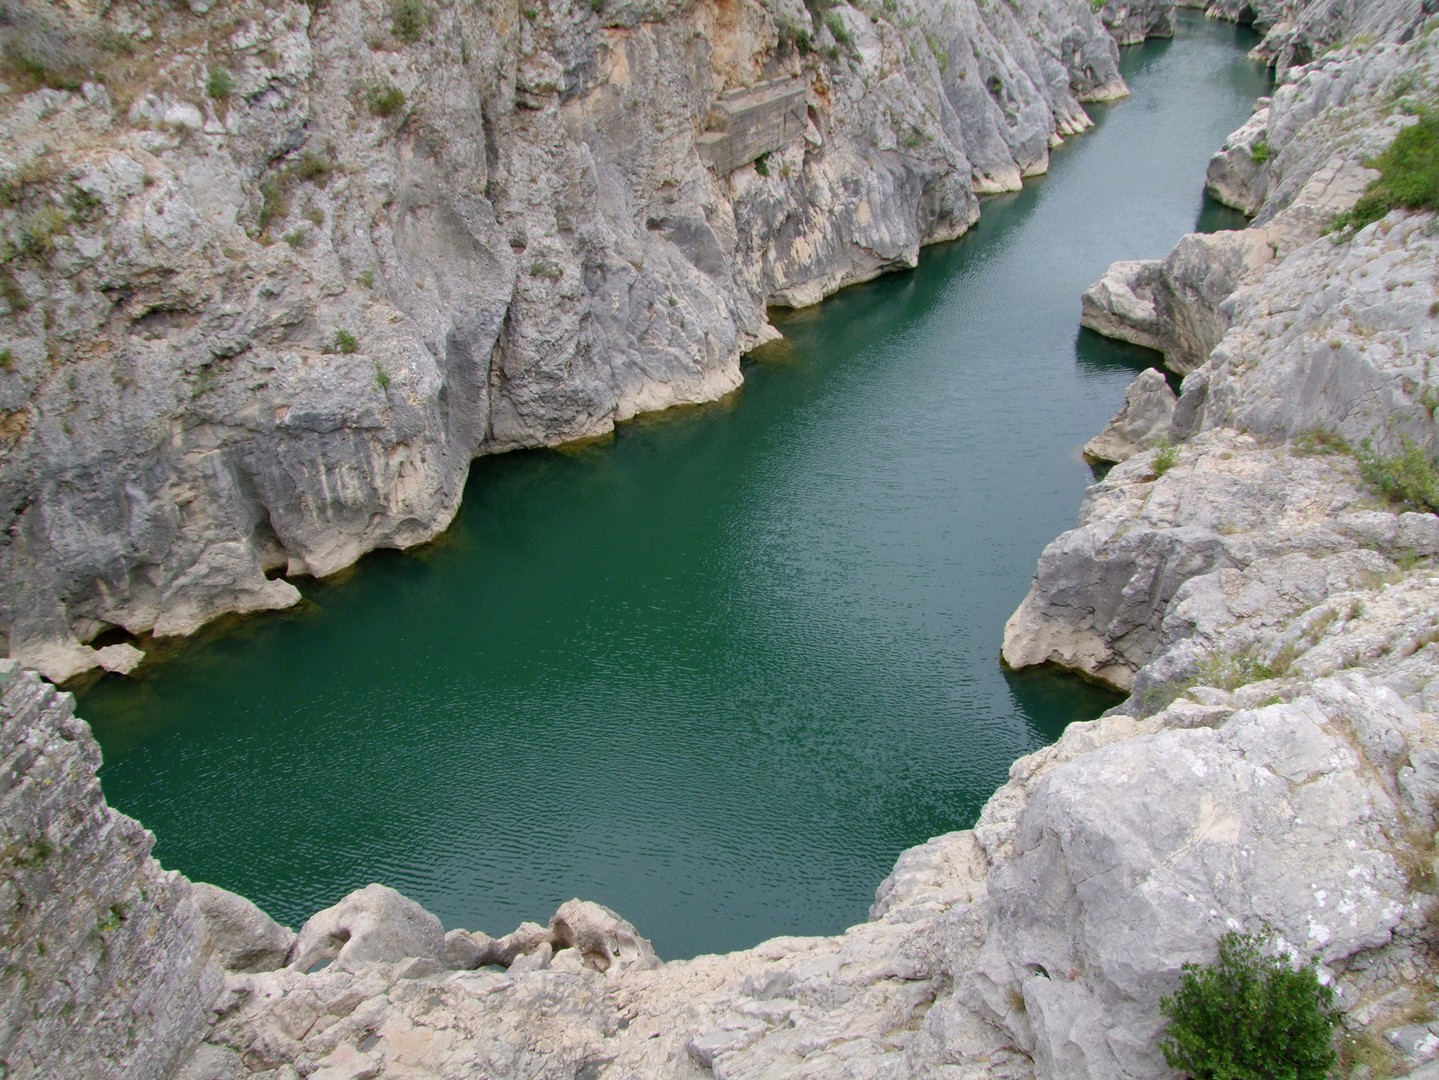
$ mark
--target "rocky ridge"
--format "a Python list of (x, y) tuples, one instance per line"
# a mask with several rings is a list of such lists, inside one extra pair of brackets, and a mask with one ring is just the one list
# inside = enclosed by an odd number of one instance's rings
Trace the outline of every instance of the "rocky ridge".
[(218, 614), (289, 606), (300, 598), (288, 577), (333, 574), (373, 548), (417, 545), (447, 527), (476, 455), (596, 436), (640, 412), (718, 398), (740, 385), (739, 355), (772, 336), (766, 304), (809, 305), (837, 288), (916, 261), (919, 245), (960, 235), (978, 218), (977, 194), (1009, 189), (1045, 169), (1052, 144), (1090, 125), (1081, 102), (1124, 94), (1115, 44), (1087, 2), (1050, 0), (801, 6), (796, 0), (435, 3), (430, 0), (235, 3), (54, 5), (6, 0), (0, 19), (8, 81), (0, 89), (0, 515), (0, 626), (10, 655), (58, 680), (89, 668), (132, 669), (147, 635), (186, 634)]
[[(1296, 706), (1330, 731), (1349, 710), (1333, 693), (1344, 685), (1373, 705), (1402, 703), (1408, 715), (1387, 728), (1406, 748), (1386, 765), (1402, 793), (1396, 803), (1365, 797), (1382, 835), (1361, 839), (1350, 825), (1333, 830), (1359, 878), (1378, 860), (1393, 859), (1404, 880), (1392, 899), (1417, 913), (1434, 905), (1432, 795), (1421, 793), (1439, 726), (1438, 521), (1431, 507), (1395, 505), (1382, 495), (1373, 478), (1409, 451), (1433, 463), (1439, 439), (1431, 403), (1439, 397), (1439, 261), (1433, 214), (1397, 211), (1357, 233), (1329, 234), (1337, 215), (1351, 208), (1377, 174), (1363, 163), (1388, 145), (1439, 85), (1439, 53), (1416, 5), (1375, 4), (1364, 13), (1370, 24), (1392, 28), (1389, 42), (1366, 38), (1294, 71), (1216, 156), (1210, 167), (1210, 191), (1254, 217), (1248, 230), (1186, 238), (1162, 261), (1116, 264), (1084, 297), (1084, 322), (1102, 332), (1155, 348), (1184, 380), (1177, 396), (1155, 370), (1136, 379), (1111, 427), (1086, 448), (1097, 459), (1119, 463), (1087, 494), (1078, 526), (1045, 549), (1030, 592), (1005, 629), (1004, 658), (1014, 666), (1055, 663), (1130, 693), (1114, 716), (1161, 719), (1241, 704), (1262, 711)], [(1378, 934), (1334, 971), (1348, 1004), (1348, 1069), (1367, 1059), (1371, 1075), (1396, 1075), (1433, 1054), (1427, 1027), (1411, 1018), (1432, 1016), (1436, 959), (1424, 914)], [(1258, 902), (1244, 914), (1273, 926), (1296, 949), (1329, 958), (1331, 942), (1293, 936), (1294, 921)], [(1343, 775), (1343, 752), (1308, 775), (1323, 784)], [(1316, 883), (1308, 914), (1321, 923), (1333, 895)], [(1368, 755), (1378, 745), (1356, 729), (1348, 751)], [(1232, 801), (1246, 821), (1254, 809), (1247, 794)], [(1304, 724), (1291, 712), (1285, 730), (1298, 739)], [(1283, 858), (1264, 871), (1286, 875)], [(1232, 713), (1217, 730), (1233, 731)]]

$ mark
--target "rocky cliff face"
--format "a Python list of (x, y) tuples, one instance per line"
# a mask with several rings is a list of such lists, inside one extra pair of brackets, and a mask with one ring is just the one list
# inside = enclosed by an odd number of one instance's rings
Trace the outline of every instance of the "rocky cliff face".
[[(1097, 329), (1160, 349), (1170, 367), (1188, 375), (1176, 402), (1150, 383), (1143, 396), (1150, 445), (1092, 490), (1081, 513), (1081, 526), (1046, 549), (1032, 591), (1006, 629), (1004, 656), (1015, 666), (1052, 661), (1128, 690), (1147, 663), (1209, 628), (1179, 611), (1198, 577), (1226, 572), (1260, 576), (1301, 550), (1315, 560), (1351, 562), (1327, 587), (1342, 589), (1360, 569), (1347, 553), (1376, 550), (1391, 560), (1430, 549), (1420, 534), (1432, 518), (1391, 509), (1363, 479), (1353, 454), (1333, 451), (1370, 442), (1379, 458), (1413, 444), (1431, 456), (1439, 443), (1429, 402), (1439, 390), (1432, 367), (1439, 345), (1432, 286), (1439, 257), (1425, 216), (1396, 214), (1340, 243), (1325, 233), (1336, 214), (1350, 208), (1377, 174), (1363, 164), (1413, 118), (1413, 90), (1439, 74), (1439, 50), (1429, 39), (1340, 53), (1297, 74), (1232, 137), (1210, 166), (1211, 185), (1229, 201), (1256, 211), (1252, 228), (1185, 239), (1163, 261), (1117, 264), (1085, 295), (1084, 322)], [(1394, 521), (1380, 526), (1366, 515), (1387, 513)]]
[[(1432, 78), (1436, 57), (1425, 40), (1339, 54), (1285, 86), (1215, 166), (1258, 208), (1257, 227), (1228, 240), (1194, 240), (1163, 264), (1109, 274), (1111, 303), (1091, 305), (1118, 327), (1184, 344), (1194, 367), (1177, 399), (1154, 373), (1138, 379), (1109, 438), (1090, 445), (1121, 462), (1088, 496), (1079, 528), (1050, 547), (1004, 645), (1012, 662), (1056, 661), (1133, 691), (1124, 706), (1017, 763), (974, 827), (905, 852), (864, 923), (835, 938), (777, 939), (742, 953), (662, 964), (630, 925), (581, 901), (501, 938), (451, 931), (393, 891), (371, 885), (289, 934), (239, 898), (164, 876), (138, 841), (87, 861), (85, 843), (58, 845), (40, 861), (59, 880), (145, 880), (142, 906), (96, 926), (120, 957), (167, 955), (139, 949), (153, 926), (182, 961), (160, 973), (186, 999), (155, 1068), (188, 1053), (178, 1075), (197, 1080), (246, 1077), (517, 1076), (1077, 1078), (1147, 1080), (1171, 1076), (1156, 1052), (1160, 999), (1227, 929), (1271, 927), (1282, 945), (1317, 958), (1345, 1008), (1344, 1052), (1377, 1075), (1422, 1065), (1434, 1056), (1436, 819), (1439, 802), (1439, 519), (1382, 500), (1339, 439), (1420, 439), (1432, 455), (1435, 249), (1431, 215), (1395, 214), (1338, 244), (1315, 229), (1362, 189), (1362, 155), (1402, 122), (1404, 71)], [(52, 771), (58, 753), (11, 755), (9, 791), (32, 793), (4, 816), (15, 835), (11, 918), (27, 918), (23, 887), (45, 834), (45, 778), (65, 774), (66, 791), (92, 791), (93, 741), (54, 694), (12, 670), (5, 705), (47, 747), (56, 723), (79, 766)], [(756, 101), (752, 124), (731, 114), (727, 154), (759, 128), (784, 130), (786, 110)], [(209, 996), (207, 955), (228, 968), (219, 994)], [(57, 722), (48, 727), (23, 706), (33, 696)], [(34, 987), (16, 975), (11, 1000), (29, 1003)], [(195, 1004), (213, 1001), (208, 1029), (193, 1020)], [(8, 1045), (42, 1043), (23, 1023)], [(1261, 134), (1272, 150), (1263, 162), (1251, 152)]]
[[(1350, 14), (1393, 29), (1391, 42), (1361, 42), (1296, 71), (1228, 142), (1209, 168), (1212, 191), (1255, 216), (1248, 230), (1187, 238), (1163, 261), (1116, 264), (1084, 299), (1087, 325), (1161, 350), (1168, 366), (1187, 375), (1177, 398), (1154, 371), (1136, 380), (1118, 417), (1088, 451), (1119, 464), (1089, 492), (1076, 527), (1045, 549), (1030, 592), (1005, 629), (1004, 656), (1011, 664), (1056, 663), (1131, 693), (1114, 717), (1156, 718), (1170, 730), (1147, 745), (1162, 755), (1184, 751), (1176, 719), (1239, 706), (1280, 724), (1273, 731), (1295, 750), (1316, 731), (1341, 732), (1348, 748), (1268, 767), (1294, 795), (1312, 784), (1346, 784), (1353, 753), (1372, 764), (1359, 770), (1382, 785), (1326, 799), (1326, 806), (1363, 806), (1380, 831), (1361, 838), (1357, 822), (1320, 824), (1371, 901), (1388, 894), (1390, 909), (1338, 927), (1330, 916), (1358, 908), (1317, 882), (1292, 910), (1257, 893), (1212, 907), (1241, 923), (1263, 920), (1293, 946), (1330, 961), (1346, 1001), (1348, 1068), (1363, 1059), (1392, 1076), (1432, 1056), (1428, 1029), (1407, 1017), (1426, 1014), (1434, 995), (1433, 954), (1421, 912), (1433, 904), (1432, 793), (1423, 793), (1439, 731), (1439, 633), (1434, 624), (1439, 528), (1432, 506), (1392, 502), (1375, 481), (1408, 454), (1430, 471), (1439, 445), (1434, 416), (1438, 259), (1432, 213), (1396, 212), (1356, 234), (1326, 234), (1377, 174), (1364, 164), (1414, 118), (1420, 90), (1439, 74), (1439, 53), (1426, 35), (1411, 36), (1417, 7), (1379, 3)], [(1306, 864), (1244, 845), (1240, 861), (1208, 864), (1213, 880), (1251, 882), (1265, 891)], [(1236, 808), (1230, 831), (1264, 816), (1265, 781), (1237, 790), (1208, 764), (1199, 768), (1211, 806)], [(1168, 894), (1151, 874), (1171, 856), (1153, 850), (1139, 879), (1148, 898), (1127, 920), (1139, 926), (1188, 889)], [(1357, 700), (1395, 713), (1370, 728), (1350, 725)], [(1182, 783), (1158, 758), (1134, 757), (1126, 779), (1158, 769), (1165, 783)], [(1152, 824), (1146, 819), (1135, 833), (1105, 831), (1127, 854)], [(1249, 720), (1230, 712), (1215, 730), (1222, 743)], [(1067, 869), (1058, 859), (1030, 883), (1040, 890)], [(1157, 789), (1143, 804), (1163, 818), (1167, 796)], [(1183, 820), (1203, 832), (1206, 810), (1195, 805)], [(1136, 1006), (1131, 998), (1104, 1006), (1106, 1018)], [(1294, 805), (1294, 821), (1313, 825), (1312, 810)], [(1064, 914), (1064, 943), (1083, 935)], [(1122, 744), (1122, 754), (1140, 754), (1144, 739)], [(1076, 801), (1066, 815), (1083, 817), (1089, 804)], [(1039, 920), (1028, 931), (1040, 937), (1052, 930)]]
[(73, 700), (9, 661), (0, 661), (0, 909), (5, 915), (0, 937), (0, 1073), (13, 1078), (84, 1077), (105, 1080), (168, 1075), (207, 1029), (210, 1005), (219, 989), (221, 972), (205, 946), (201, 919), (186, 879), (164, 871), (148, 856), (154, 839), (138, 823), (108, 808), (94, 775), (100, 752), (86, 724), (73, 716)]
[(958, 236), (978, 217), (976, 193), (1009, 189), (1046, 166), (1050, 145), (1089, 124), (1080, 101), (1123, 93), (1114, 43), (1087, 4), (1054, 0), (802, 7), (795, 1), (439, 4), (424, 0), (155, 5), (49, 6), (10, 0), (0, 21), (9, 78), (0, 95), (0, 321), (5, 349), (0, 367), (0, 623), (10, 654), (58, 679), (97, 665), (125, 671), (140, 659), (132, 643), (87, 647), (98, 635), (185, 634), (219, 613), (288, 606), (300, 595), (285, 576), (332, 574), (372, 548), (419, 544), (448, 525), (475, 455), (599, 435), (637, 412), (716, 398), (738, 387), (740, 353), (770, 336), (766, 304), (810, 304), (834, 289), (915, 262), (920, 244)]

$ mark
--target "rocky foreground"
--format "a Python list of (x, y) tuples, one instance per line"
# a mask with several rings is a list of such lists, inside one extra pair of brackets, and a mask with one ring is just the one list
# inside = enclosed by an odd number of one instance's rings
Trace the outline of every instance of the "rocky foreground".
[[(0, 936), (0, 1056), (10, 1077), (365, 1078), (376, 1076), (1150, 1078), (1170, 1077), (1157, 1050), (1160, 997), (1231, 928), (1267, 927), (1338, 986), (1346, 1076), (1431, 1076), (1438, 1070), (1435, 834), (1439, 788), (1439, 517), (1386, 503), (1347, 447), (1410, 440), (1433, 455), (1439, 277), (1433, 214), (1395, 213), (1351, 237), (1322, 234), (1369, 182), (1363, 161), (1410, 121), (1409, 105), (1439, 84), (1439, 48), (1422, 32), (1418, 3), (1288, 5), (1265, 39), (1307, 40), (1321, 14), (1373, 39), (1296, 69), (1211, 166), (1214, 190), (1256, 216), (1251, 230), (1184, 240), (1165, 261), (1115, 266), (1084, 300), (1087, 323), (1156, 347), (1186, 378), (1177, 398), (1157, 373), (1142, 375), (1093, 455), (1120, 463), (1089, 493), (1078, 528), (1050, 546), (1003, 646), (1011, 664), (1057, 663), (1131, 692), (1124, 706), (1017, 763), (974, 827), (907, 851), (878, 892), (870, 921), (832, 938), (776, 939), (741, 953), (664, 963), (618, 915), (578, 900), (501, 938), (451, 930), (393, 890), (370, 885), (290, 932), (241, 898), (164, 871), (149, 857), (150, 836), (105, 805), (94, 777), (98, 748), (67, 697), (13, 662), (0, 663), (0, 906), (8, 915)], [(359, 306), (346, 284), (272, 341), (225, 357), (347, 384), (345, 363), (375, 364), (373, 354), (318, 351), (337, 318), (412, 341), (413, 366), (390, 372), (370, 440), (391, 439), (396, 389), (424, 404), (425, 368), (454, 329), (444, 308), (378, 298)], [(345, 244), (381, 236), (379, 271), (401, 282), (428, 269), (395, 253), (430, 251), (444, 217), (476, 208), (417, 180), (397, 203), (373, 207)], [(345, 248), (270, 247), (246, 238), (292, 289), (345, 264)], [(394, 151), (370, 155), (398, 182), (457, 152), (416, 119)], [(559, 60), (506, 122), (580, 122)], [(768, 160), (769, 178), (746, 164), (725, 180), (760, 199), (782, 159), (811, 180), (825, 153), (799, 142)], [(210, 306), (152, 321), (153, 342), (214, 325)], [(238, 404), (260, 376), (227, 368), (212, 377)], [(230, 485), (223, 440), (189, 463)], [(664, 25), (639, 22), (602, 31), (641, 49)], [(557, 225), (524, 234), (548, 255), (578, 236)], [(495, 333), (503, 340), (551, 309), (520, 306)], [(559, 282), (595, 282), (561, 265), (515, 293)], [(196, 152), (206, 120), (156, 159)], [(354, 432), (315, 420), (314, 447)], [(649, 145), (655, 119), (644, 112), (629, 146)], [(261, 312), (291, 302), (256, 285)], [(19, 560), (25, 530), (12, 528), (8, 559)], [(256, 412), (248, 432), (285, 427)], [(1136, 4), (1103, 14), (1119, 29)], [(145, 523), (143, 490), (124, 504)], [(172, 179), (158, 170), (135, 198)], [(601, 18), (570, 13), (597, 35)], [(148, 348), (116, 334), (116, 350)]]

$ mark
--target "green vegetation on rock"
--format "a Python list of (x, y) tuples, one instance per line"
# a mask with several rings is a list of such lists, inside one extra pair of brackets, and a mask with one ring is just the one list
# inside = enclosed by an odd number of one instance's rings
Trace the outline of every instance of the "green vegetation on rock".
[(1391, 500), (1417, 511), (1439, 512), (1439, 477), (1434, 462), (1421, 446), (1408, 436), (1402, 436), (1399, 453), (1386, 455), (1376, 452), (1368, 439), (1361, 445), (1356, 454), (1363, 476)]
[(1352, 210), (1335, 218), (1333, 227), (1339, 229), (1351, 227), (1358, 229), (1379, 220), (1394, 209), (1439, 210), (1439, 115), (1427, 109), (1417, 122), (1402, 130), (1387, 151), (1365, 163), (1383, 174), (1373, 182)]
[(406, 99), (404, 93), (397, 87), (389, 83), (375, 82), (367, 85), (364, 91), (365, 101), (368, 109), (373, 115), (383, 117), (391, 116), (403, 107)]
[(413, 43), (419, 40), (428, 26), (430, 19), (430, 12), (423, 0), (392, 0), (390, 5), (391, 29), (395, 37), (406, 42)]
[(1269, 953), (1269, 935), (1228, 933), (1220, 940), (1218, 959), (1210, 965), (1186, 964), (1180, 990), (1161, 1001), (1161, 1011), (1170, 1023), (1160, 1044), (1167, 1064), (1196, 1080), (1324, 1080), (1336, 1059), (1332, 1037), (1338, 1017), (1332, 988), (1320, 983), (1312, 960), (1296, 969), (1288, 960)]

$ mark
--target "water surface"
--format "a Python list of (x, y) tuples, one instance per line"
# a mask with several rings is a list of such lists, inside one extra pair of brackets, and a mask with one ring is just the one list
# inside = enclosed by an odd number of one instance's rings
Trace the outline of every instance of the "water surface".
[(137, 680), (103, 679), (80, 696), (106, 754), (102, 780), (111, 802), (155, 830), (163, 863), (249, 896), (291, 924), (373, 879), (400, 887), (452, 925), (503, 933), (577, 895), (616, 907), (671, 957), (747, 946), (778, 933), (833, 933), (864, 917), (874, 889), (903, 848), (971, 822), (1016, 757), (1052, 741), (1069, 721), (1092, 717), (1114, 700), (1078, 681), (1044, 674), (1005, 676), (996, 661), (1003, 622), (1023, 596), (1042, 545), (1070, 526), (1089, 474), (1077, 450), (1116, 409), (1126, 384), (1152, 357), (1077, 331), (1078, 296), (1115, 259), (1159, 256), (1206, 215), (1201, 190), (1205, 160), (1264, 90), (1261, 71), (1243, 58), (1241, 31), (1187, 17), (1179, 39), (1128, 52), (1124, 64), (1134, 98), (1094, 111), (1100, 127), (1055, 152), (1050, 176), (986, 205), (982, 224), (965, 240), (927, 251), (921, 265), (778, 320), (789, 341), (746, 368), (746, 385), (733, 401), (628, 425), (610, 443), (578, 451), (516, 454), (476, 462), (455, 527), (421, 552), (374, 554), (343, 579), (300, 583), (308, 602), (298, 611), (232, 623), (158, 659)]

